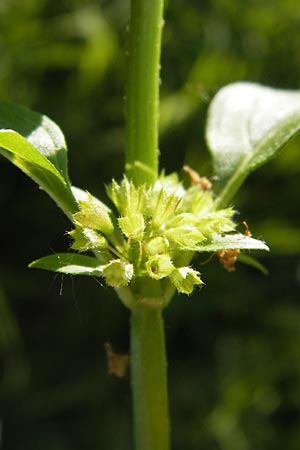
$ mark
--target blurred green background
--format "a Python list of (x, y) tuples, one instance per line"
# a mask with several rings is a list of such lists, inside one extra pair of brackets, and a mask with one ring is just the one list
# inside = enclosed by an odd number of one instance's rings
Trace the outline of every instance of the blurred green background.
[[(168, 351), (173, 450), (300, 450), (300, 200), (300, 139), (295, 139), (273, 162), (251, 175), (234, 202), (241, 213), (236, 220), (247, 220), (254, 236), (266, 239), (272, 250), (269, 255), (257, 255), (270, 272), (267, 277), (249, 267), (238, 265), (235, 273), (224, 272), (215, 257), (208, 265), (201, 265), (205, 258), (198, 258), (196, 266), (203, 274), (206, 286), (189, 298), (177, 296), (165, 312)], [(108, 376), (103, 344), (107, 339), (117, 351), (127, 353), (129, 344), (128, 327), (129, 314), (116, 298), (112, 290), (101, 286), (93, 279), (64, 277), (27, 269), (28, 262), (55, 251), (66, 251), (70, 245), (65, 233), (71, 225), (51, 201), (34, 183), (0, 157), (0, 249), (0, 449), (8, 450), (133, 450), (129, 377), (121, 380)], [(124, 94), (128, 32), (129, 0), (0, 0), (0, 98), (22, 103), (48, 115), (60, 125), (66, 136), (69, 148), (70, 170), (73, 183), (105, 199), (103, 184), (122, 175), (124, 156)], [(207, 108), (210, 100), (220, 87), (236, 80), (250, 80), (281, 88), (300, 89), (300, 10), (298, 0), (169, 0), (166, 6), (162, 56), (161, 89), (161, 164), (167, 171), (180, 170), (185, 162), (207, 176), (213, 175), (203, 137)]]

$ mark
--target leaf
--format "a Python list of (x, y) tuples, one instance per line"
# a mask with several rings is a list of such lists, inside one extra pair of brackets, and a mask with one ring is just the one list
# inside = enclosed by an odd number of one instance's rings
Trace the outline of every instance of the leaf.
[(78, 210), (78, 206), (68, 181), (64, 179), (62, 175), (52, 163), (52, 162), (43, 155), (29, 142), (17, 132), (10, 130), (0, 130), (0, 153), (4, 156), (40, 185), (56, 202), (61, 209), (69, 216), (74, 212)]
[(74, 253), (59, 253), (51, 255), (36, 260), (29, 264), (30, 268), (46, 269), (47, 270), (68, 274), (78, 275), (101, 276), (102, 274), (102, 267), (97, 259), (87, 256), (81, 255)]
[(241, 254), (237, 255), (237, 261), (250, 266), (253, 267), (261, 272), (265, 275), (268, 275), (268, 269), (256, 259), (248, 255), (244, 254)]
[(268, 251), (269, 249), (267, 245), (262, 241), (251, 238), (242, 234), (236, 234), (234, 235), (223, 235), (225, 236), (216, 235), (212, 238), (210, 242), (199, 245), (197, 251), (202, 252), (206, 251), (208, 252), (215, 251), (219, 251), (233, 249), (265, 250)]
[(39, 114), (23, 106), (7, 102), (0, 102), (0, 129), (10, 129), (15, 131), (25, 138), (34, 147), (43, 155), (52, 162), (52, 163), (63, 176), (65, 180), (69, 182), (67, 163), (67, 148), (64, 136), (59, 127), (50, 119), (47, 116)]
[(215, 200), (218, 207), (227, 205), (249, 173), (273, 158), (282, 148), (300, 129), (300, 92), (273, 89), (253, 83), (239, 82), (227, 86), (220, 90), (212, 101), (208, 114), (207, 131), (207, 141), (212, 155), (215, 172), (218, 178), (219, 197)]

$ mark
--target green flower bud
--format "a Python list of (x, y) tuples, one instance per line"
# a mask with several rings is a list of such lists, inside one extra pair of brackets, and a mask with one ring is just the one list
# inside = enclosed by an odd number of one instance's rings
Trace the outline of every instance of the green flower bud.
[(166, 228), (175, 228), (185, 226), (192, 226), (197, 228), (199, 221), (193, 214), (189, 213), (182, 213), (174, 216), (167, 221)]
[(169, 245), (168, 240), (163, 237), (159, 236), (158, 236), (151, 239), (144, 244), (144, 250), (147, 256), (152, 256), (166, 253), (168, 249)]
[(188, 250), (197, 250), (198, 244), (206, 239), (204, 235), (194, 226), (184, 225), (185, 226), (180, 226), (176, 228), (167, 229), (164, 234), (167, 238), (167, 239), (171, 240), (177, 244), (183, 249)]
[(79, 201), (80, 211), (74, 214), (73, 217), (74, 221), (82, 227), (84, 228), (88, 228), (100, 231), (106, 234), (110, 234), (114, 231), (114, 227), (108, 213), (107, 208), (99, 202), (95, 200), (91, 195), (88, 201)]
[(115, 288), (120, 288), (126, 286), (130, 281), (132, 277), (134, 272), (133, 265), (127, 262), (117, 259), (112, 261), (103, 267), (103, 275), (105, 279), (107, 284)]
[(230, 232), (235, 229), (235, 223), (231, 220), (234, 213), (233, 208), (226, 208), (228, 209), (223, 209), (206, 214), (199, 218), (198, 222), (198, 226), (199, 230), (208, 237), (210, 237), (214, 234), (222, 234)]
[(100, 248), (102, 249), (107, 247), (108, 243), (105, 237), (98, 232), (89, 228), (77, 228), (67, 233), (75, 240), (72, 244), (71, 248), (78, 251), (87, 251), (91, 249), (95, 249)]
[(118, 218), (118, 222), (122, 232), (127, 238), (131, 238), (135, 240), (139, 241), (142, 239), (145, 226), (144, 219), (142, 214), (131, 214), (129, 215), (124, 217)]
[(162, 189), (158, 191), (152, 189), (149, 193), (149, 202), (147, 206), (148, 212), (148, 216), (152, 218), (152, 225), (154, 228), (158, 228), (162, 226), (167, 220), (175, 214), (175, 212), (181, 201), (181, 197), (179, 197), (172, 193), (170, 194)]
[(169, 196), (174, 195), (179, 198), (182, 198), (185, 194), (186, 192), (176, 173), (168, 174), (170, 175), (165, 175), (164, 171), (162, 171), (162, 173), (158, 179), (156, 181), (153, 186), (153, 191), (163, 191)]
[(194, 185), (187, 189), (186, 193), (183, 198), (179, 209), (183, 212), (187, 211), (196, 217), (198, 217), (204, 214), (211, 212), (214, 208), (213, 195), (212, 191), (204, 191), (198, 188), (200, 187)]
[(158, 255), (150, 257), (146, 263), (146, 269), (150, 277), (155, 279), (158, 280), (170, 275), (173, 271), (175, 268), (172, 263), (172, 261), (169, 255)]
[(144, 209), (145, 201), (146, 190), (145, 186), (135, 187), (133, 183), (129, 181), (125, 176), (120, 184), (113, 180), (111, 186), (107, 187), (107, 192), (109, 196), (117, 208), (121, 216), (133, 215), (134, 214), (142, 213)]
[(195, 285), (199, 285), (203, 283), (199, 276), (200, 274), (199, 272), (194, 270), (189, 267), (183, 267), (175, 270), (171, 273), (170, 278), (171, 281), (174, 285), (178, 291), (178, 292), (186, 294), (191, 294)]

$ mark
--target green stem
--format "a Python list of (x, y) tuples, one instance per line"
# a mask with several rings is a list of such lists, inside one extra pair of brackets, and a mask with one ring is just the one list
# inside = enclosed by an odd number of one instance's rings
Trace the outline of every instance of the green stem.
[(159, 84), (160, 58), (163, 6), (163, 0), (131, 0), (130, 40), (129, 47), (126, 105), (126, 173), (136, 184), (152, 183), (156, 180), (158, 172), (158, 131), (159, 109)]
[(145, 306), (140, 306), (132, 310), (131, 325), (131, 368), (135, 433), (136, 450), (169, 450), (169, 427), (167, 389), (167, 370), (163, 321), (161, 309), (151, 309)]
[[(247, 177), (248, 173), (243, 170), (243, 166), (242, 165), (241, 169), (237, 170), (233, 175), (227, 182), (225, 186), (216, 199), (214, 203), (215, 209), (223, 208), (227, 207), (234, 196)], [(245, 163), (244, 166), (246, 165)]]
[[(161, 38), (163, 21), (163, 0), (131, 0), (130, 36), (126, 101), (126, 174), (137, 186), (146, 183), (154, 183), (158, 175), (158, 157), (159, 83)], [(131, 325), (131, 368), (136, 450), (169, 450), (169, 427), (167, 389), (167, 378), (165, 344), (162, 310), (163, 304), (168, 301), (171, 293), (167, 290), (165, 295), (150, 290), (150, 295), (156, 298), (149, 298), (148, 283), (141, 285), (141, 295), (137, 295), (127, 288), (118, 291), (120, 298), (132, 310)]]

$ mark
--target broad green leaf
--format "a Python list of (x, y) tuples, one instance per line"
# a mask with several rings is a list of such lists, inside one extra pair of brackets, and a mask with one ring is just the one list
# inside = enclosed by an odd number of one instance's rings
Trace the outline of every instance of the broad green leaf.
[(102, 274), (102, 267), (99, 263), (99, 261), (95, 258), (74, 253), (59, 253), (51, 255), (36, 260), (29, 264), (30, 268), (46, 269), (47, 270), (68, 274), (78, 275), (101, 276)]
[(253, 83), (239, 82), (227, 86), (219, 91), (212, 102), (209, 110), (207, 128), (207, 142), (213, 158), (215, 172), (218, 178), (219, 197), (215, 200), (218, 207), (228, 204), (249, 173), (268, 161), (300, 130), (300, 92), (273, 89)]
[(204, 243), (199, 245), (197, 251), (201, 252), (208, 251), (206, 252), (227, 250), (233, 249), (237, 249), (262, 250), (269, 250), (268, 246), (262, 241), (254, 239), (250, 237), (241, 234), (229, 235), (230, 234), (222, 236), (216, 234), (210, 242)]
[(0, 130), (0, 153), (7, 158), (31, 178), (38, 183), (40, 187), (48, 193), (56, 202), (61, 209), (69, 216), (77, 210), (78, 206), (68, 181), (64, 179), (62, 175), (47, 157), (41, 153), (29, 142), (17, 132), (10, 130)]
[(59, 127), (50, 119), (47, 116), (39, 114), (23, 106), (6, 102), (0, 102), (0, 129), (7, 129), (14, 130), (22, 136), (43, 155), (52, 162), (52, 163), (63, 176), (69, 182), (67, 163), (67, 148), (64, 136)]

